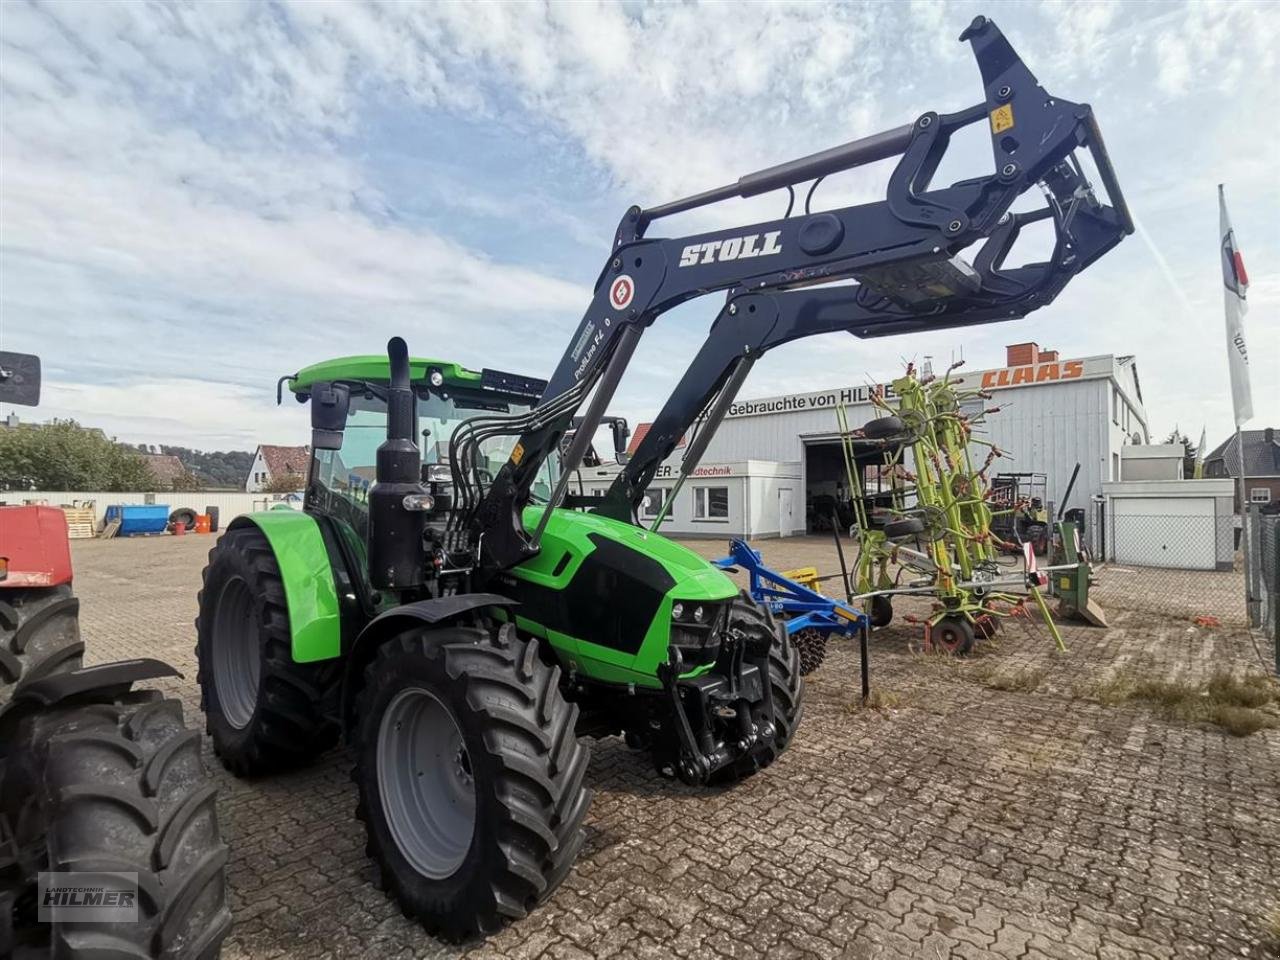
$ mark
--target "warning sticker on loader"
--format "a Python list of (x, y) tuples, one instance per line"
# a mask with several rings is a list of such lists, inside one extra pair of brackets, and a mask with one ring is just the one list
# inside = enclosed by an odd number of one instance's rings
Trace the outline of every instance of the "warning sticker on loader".
[(991, 111), (990, 116), (990, 120), (993, 134), (998, 134), (1010, 129), (1014, 126), (1014, 118), (1012, 108), (1010, 104), (1004, 104)]
[(510, 456), (510, 460), (514, 465), (519, 466), (523, 458), (525, 451), (523, 445), (517, 441)]
[(609, 296), (611, 305), (618, 310), (624, 309), (631, 304), (635, 291), (633, 279), (627, 275), (622, 275), (615, 279), (610, 287)]

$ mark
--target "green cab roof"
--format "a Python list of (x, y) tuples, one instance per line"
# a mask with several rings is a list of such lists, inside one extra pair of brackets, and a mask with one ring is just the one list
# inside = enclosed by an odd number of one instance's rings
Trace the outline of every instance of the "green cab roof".
[[(355, 380), (375, 382), (389, 382), (389, 362), (386, 354), (341, 357), (320, 362), (303, 368), (289, 383), (290, 390), (296, 393), (306, 391), (315, 383), (339, 380)], [(458, 364), (434, 359), (413, 357), (409, 361), (412, 382), (426, 381), (429, 368), (439, 369), (446, 382), (456, 386), (480, 385), (482, 373), (465, 368)]]

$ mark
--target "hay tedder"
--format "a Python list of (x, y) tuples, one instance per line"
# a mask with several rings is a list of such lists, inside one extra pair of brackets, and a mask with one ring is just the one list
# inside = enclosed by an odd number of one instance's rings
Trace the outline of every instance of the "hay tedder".
[[(892, 597), (912, 595), (931, 598), (933, 608), (924, 621), (926, 647), (967, 654), (977, 639), (992, 637), (1003, 619), (1036, 610), (1060, 651), (1065, 647), (1043, 595), (1046, 588), (1060, 597), (1060, 611), (1094, 622), (1102, 615), (1086, 596), (1091, 573), (1074, 523), (1058, 523), (1057, 543), (1069, 542), (1054, 552), (1055, 566), (1040, 567), (1036, 555), (1047, 552), (1049, 525), (1043, 503), (1044, 475), (1018, 474), (1025, 498), (1005, 473), (990, 482), (988, 472), (1007, 453), (977, 434), (987, 417), (1000, 412), (988, 391), (965, 388), (955, 372), (963, 362), (952, 365), (941, 377), (918, 374), (912, 365), (892, 385), (893, 401), (876, 392), (871, 399), (883, 415), (851, 432), (844, 407), (836, 408), (848, 479), (853, 498), (858, 549), (854, 573), (857, 599), (867, 603), (877, 627), (892, 619)], [(867, 491), (867, 468), (875, 470), (877, 492)], [(1077, 465), (1063, 501), (1069, 496), (1079, 469)], [(900, 582), (904, 572), (914, 575), (905, 585)], [(1029, 494), (1039, 488), (1040, 499)]]
[[(663, 774), (696, 785), (737, 783), (772, 763), (796, 736), (804, 694), (798, 650), (771, 612), (711, 563), (656, 531), (758, 358), (779, 344), (831, 331), (873, 337), (1018, 318), (1051, 302), (1072, 278), (1133, 230), (1091, 109), (1046, 93), (994, 24), (980, 16), (964, 31), (982, 74), (983, 98), (954, 114), (928, 112), (897, 128), (742, 177), (734, 183), (622, 216), (585, 314), (548, 381), (410, 356), (403, 340), (393, 338), (386, 353), (318, 362), (282, 380), (297, 399), (311, 404), (313, 454), (302, 512), (259, 513), (235, 519), (210, 556), (201, 593), (197, 648), (203, 704), (217, 755), (238, 775), (265, 774), (313, 757), (345, 735), (353, 750), (358, 806), (380, 882), (408, 914), (444, 937), (466, 938), (523, 915), (557, 889), (584, 843), (587, 737), (621, 735)], [(604, 498), (574, 497), (568, 488), (645, 330), (685, 300), (721, 293), (725, 303), (688, 369)], [(666, 217), (736, 198), (780, 191), (891, 157), (899, 158), (882, 201), (783, 218), (683, 237), (647, 236)], [(950, 185), (930, 183), (953, 133), (973, 123), (988, 126), (995, 171)], [(650, 530), (640, 525), (638, 513), (658, 468), (695, 424), (677, 479)], [(1051, 222), (1057, 239), (1049, 261), (1017, 265), (1004, 262), (1024, 225)], [(1015, 214), (1012, 204), (1030, 190), (1044, 191), (1044, 207)], [(1094, 192), (1080, 154), (1092, 154), (1106, 198)]]

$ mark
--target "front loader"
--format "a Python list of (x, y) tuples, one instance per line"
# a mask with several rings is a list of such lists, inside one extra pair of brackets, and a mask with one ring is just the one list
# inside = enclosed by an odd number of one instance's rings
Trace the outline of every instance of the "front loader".
[[(635, 522), (646, 485), (686, 428), (705, 413), (681, 471), (687, 477), (755, 358), (778, 343), (835, 329), (872, 336), (1015, 318), (1052, 300), (1072, 276), (1132, 230), (1089, 107), (1048, 96), (993, 24), (980, 17), (966, 31), (985, 83), (984, 101), (955, 114), (927, 113), (902, 127), (745, 177), (734, 184), (623, 216), (591, 302), (548, 382), (410, 356), (403, 339), (391, 339), (386, 356), (347, 357), (311, 365), (280, 382), (311, 407), (313, 450), (303, 510), (238, 517), (211, 553), (200, 600), (198, 655), (203, 702), (216, 752), (233, 772), (255, 776), (310, 759), (344, 735), (353, 752), (360, 816), (381, 885), (430, 930), (453, 940), (491, 931), (552, 894), (581, 847), (588, 802), (585, 737), (621, 734), (665, 775), (695, 785), (732, 784), (771, 764), (790, 745), (803, 714), (799, 656), (778, 622), (710, 562)], [(721, 290), (728, 296), (709, 337), (617, 484), (604, 501), (572, 495), (568, 489), (645, 329), (680, 302)], [(648, 229), (664, 217), (736, 197), (783, 189), (891, 156), (901, 156), (884, 201), (680, 238), (648, 238)], [(928, 182), (956, 128), (989, 122), (997, 173), (937, 189)], [(1005, 268), (1003, 260), (1023, 223), (1051, 219), (1060, 239), (1051, 262)], [(1093, 152), (1111, 205), (1097, 199), (1075, 156), (1077, 148)], [(1050, 198), (1043, 211), (1010, 213), (1013, 201), (1036, 185)], [(971, 264), (960, 254), (981, 243)]]

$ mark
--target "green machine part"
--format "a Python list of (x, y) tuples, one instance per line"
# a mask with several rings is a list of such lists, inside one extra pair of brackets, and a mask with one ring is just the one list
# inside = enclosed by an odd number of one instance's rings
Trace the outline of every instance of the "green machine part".
[[(515, 608), (517, 626), (550, 642), (572, 669), (593, 680), (658, 688), (657, 667), (668, 660), (673, 607), (677, 602), (721, 604), (739, 594), (733, 579), (689, 548), (629, 524), (571, 510), (556, 509), (548, 525), (539, 554), (508, 573), (507, 585), (522, 605)], [(237, 516), (230, 528), (249, 523), (259, 528), (269, 541), (281, 572), (292, 634), (292, 652), (295, 662), (305, 663), (334, 658), (341, 654), (341, 615), (329, 551), (316, 519), (305, 513), (288, 509)], [(579, 576), (592, 576), (588, 558), (599, 550), (609, 550), (611, 564), (630, 554), (632, 565), (667, 587), (647, 624), (633, 624), (628, 632), (642, 638), (635, 649), (615, 648), (595, 643), (562, 629), (559, 598), (566, 597)], [(537, 522), (544, 507), (529, 506), (524, 521), (531, 526)], [(696, 667), (683, 676), (694, 677), (711, 668), (710, 663)], [(635, 591), (638, 587), (623, 583), (617, 589)], [(596, 585), (578, 584), (576, 590), (595, 589)]]
[[(668, 661), (674, 604), (721, 604), (737, 596), (739, 589), (730, 577), (689, 548), (652, 532), (598, 515), (557, 508), (549, 520), (538, 555), (509, 571), (505, 582), (521, 605), (513, 609), (517, 626), (550, 642), (570, 668), (595, 681), (659, 688), (658, 666)], [(569, 632), (565, 623), (566, 608), (575, 605), (574, 595), (589, 597), (612, 586), (619, 592), (612, 602), (624, 607), (625, 593), (664, 590), (648, 622), (624, 625), (624, 631), (639, 641), (616, 648), (595, 643)], [(546, 507), (526, 506), (522, 520), (530, 529), (537, 525)], [(712, 664), (699, 665), (682, 676), (691, 678), (709, 670)], [(610, 584), (614, 569), (636, 578)], [(597, 568), (590, 560), (598, 552), (603, 562)]]
[(1059, 612), (1065, 616), (1078, 617), (1095, 626), (1107, 626), (1104, 610), (1090, 598), (1089, 592), (1092, 581), (1092, 566), (1079, 548), (1078, 541), (1078, 527), (1072, 521), (1060, 521), (1056, 524), (1057, 532), (1057, 543), (1062, 554), (1054, 560), (1054, 566), (1074, 564), (1070, 569), (1056, 570), (1052, 572), (1052, 589), (1059, 601)]
[(292, 635), (292, 655), (295, 662), (305, 663), (334, 658), (341, 654), (341, 620), (337, 593), (329, 554), (317, 521), (308, 514), (291, 509), (246, 514), (235, 518), (227, 529), (248, 525), (256, 526), (266, 537), (274, 554), (281, 573)]

